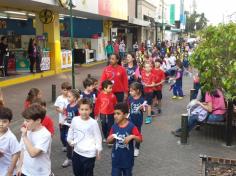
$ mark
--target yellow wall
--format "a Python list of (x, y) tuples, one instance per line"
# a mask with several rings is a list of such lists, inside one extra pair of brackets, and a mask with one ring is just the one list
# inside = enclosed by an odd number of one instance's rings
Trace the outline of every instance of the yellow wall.
[(103, 27), (104, 37), (108, 39), (108, 40), (112, 40), (110, 38), (110, 29), (112, 26), (112, 21), (107, 20), (105, 21), (104, 19), (103, 23)]

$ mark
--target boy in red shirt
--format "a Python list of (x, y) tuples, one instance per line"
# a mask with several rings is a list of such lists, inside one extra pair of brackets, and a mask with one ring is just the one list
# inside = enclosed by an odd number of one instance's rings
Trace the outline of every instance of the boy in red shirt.
[(145, 63), (144, 68), (144, 69), (141, 74), (141, 77), (142, 83), (144, 87), (144, 93), (145, 99), (147, 102), (148, 107), (147, 110), (147, 116), (145, 120), (145, 124), (148, 124), (152, 122), (151, 113), (151, 109), (153, 94), (153, 88), (155, 84), (155, 79), (151, 71), (152, 69), (151, 64), (149, 63)]
[(162, 90), (163, 84), (165, 81), (165, 75), (164, 71), (160, 68), (161, 66), (161, 61), (157, 59), (156, 61), (155, 59), (155, 67), (152, 71), (153, 74), (155, 78), (155, 85), (153, 95), (153, 106), (157, 106), (159, 114), (160, 112), (161, 114), (161, 106), (162, 94)]
[(102, 82), (102, 90), (100, 94), (98, 96), (96, 100), (95, 107), (95, 115), (96, 119), (98, 119), (97, 116), (100, 115), (101, 125), (102, 123), (102, 129), (104, 137), (104, 140), (103, 140), (105, 143), (111, 128), (114, 123), (114, 107), (117, 103), (117, 101), (116, 97), (112, 92), (112, 88), (113, 84), (110, 80), (106, 80)]

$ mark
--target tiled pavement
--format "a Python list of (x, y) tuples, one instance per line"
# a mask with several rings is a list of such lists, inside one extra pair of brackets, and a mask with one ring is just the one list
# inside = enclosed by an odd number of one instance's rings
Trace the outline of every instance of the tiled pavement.
[[(194, 131), (191, 133), (188, 145), (182, 145), (178, 144), (179, 139), (171, 135), (170, 131), (174, 129), (180, 125), (180, 118), (182, 113), (185, 113), (185, 108), (189, 98), (189, 90), (192, 85), (191, 79), (185, 77), (184, 82), (184, 92), (186, 96), (183, 100), (171, 100), (171, 94), (168, 90), (168, 85), (164, 86), (163, 109), (162, 114), (155, 118), (151, 125), (144, 125), (142, 130), (144, 138), (144, 141), (141, 146), (140, 156), (135, 159), (135, 165), (133, 170), (134, 176), (195, 176), (199, 175), (200, 163), (199, 154), (206, 154), (212, 156), (224, 157), (234, 159), (236, 159), (236, 148), (234, 144), (232, 147), (225, 147), (224, 142), (205, 137), (201, 132)], [(58, 88), (58, 92), (59, 94), (60, 83), (64, 81), (71, 81), (70, 72), (55, 76), (44, 78), (34, 81), (9, 87), (3, 89), (4, 96), (6, 100), (6, 104), (13, 109), (14, 115), (14, 120), (11, 127), (14, 133), (19, 137), (19, 129), (22, 119), (20, 114), (23, 108), (23, 102), (28, 90), (32, 87), (36, 87), (42, 90), (44, 97), (48, 103), (48, 112), (54, 120), (56, 125), (56, 134), (53, 138), (52, 153), (52, 169), (56, 176), (73, 176), (71, 167), (65, 169), (60, 166), (65, 158), (65, 153), (61, 152), (61, 144), (58, 137), (57, 116), (51, 103), (51, 85), (56, 84)], [(102, 160), (96, 162), (95, 176), (110, 176), (111, 162), (110, 157), (111, 149), (104, 145)], [(76, 69), (76, 84), (78, 88), (82, 88), (82, 80), (89, 74), (99, 79), (103, 66), (105, 65), (99, 65), (91, 68), (80, 68)]]

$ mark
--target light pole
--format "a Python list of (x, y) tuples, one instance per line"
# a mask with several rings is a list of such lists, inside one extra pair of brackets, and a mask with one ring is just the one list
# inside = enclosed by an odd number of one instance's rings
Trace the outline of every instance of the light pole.
[(162, 43), (164, 39), (164, 0), (162, 0)]

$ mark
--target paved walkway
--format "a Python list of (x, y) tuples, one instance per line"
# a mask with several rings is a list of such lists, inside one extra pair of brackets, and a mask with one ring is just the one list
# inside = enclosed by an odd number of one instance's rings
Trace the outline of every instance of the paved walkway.
[[(206, 154), (211, 156), (224, 157), (234, 159), (236, 158), (236, 146), (231, 147), (229, 148), (224, 146), (224, 142), (210, 138), (206, 138), (201, 132), (193, 131), (190, 135), (189, 145), (182, 145), (178, 144), (179, 139), (171, 135), (170, 131), (174, 129), (180, 125), (180, 118), (182, 113), (185, 113), (185, 109), (186, 105), (189, 100), (189, 90), (192, 86), (192, 82), (190, 78), (184, 77), (184, 92), (186, 96), (183, 100), (171, 100), (171, 94), (168, 90), (168, 85), (164, 86), (163, 109), (163, 113), (155, 119), (151, 125), (143, 125), (143, 131), (144, 141), (141, 146), (140, 156), (135, 161), (135, 165), (133, 170), (134, 176), (195, 176), (199, 175), (200, 163), (199, 154)], [(51, 85), (56, 84), (59, 90), (61, 82), (71, 80), (71, 77), (69, 73), (65, 73), (60, 75), (49, 77), (19, 85), (5, 88), (2, 90), (6, 99), (6, 104), (13, 109), (14, 115), (14, 120), (12, 124), (12, 129), (15, 134), (20, 135), (19, 131), (20, 125), (23, 121), (20, 114), (23, 108), (23, 102), (29, 89), (33, 87), (36, 87), (42, 90), (44, 97), (48, 103), (48, 112), (54, 119), (56, 126), (56, 134), (53, 139), (52, 150), (52, 169), (56, 176), (73, 176), (71, 167), (64, 169), (60, 166), (65, 158), (65, 153), (61, 152), (61, 144), (58, 137), (57, 116), (54, 110), (53, 106), (50, 102), (51, 96)], [(111, 168), (111, 158), (110, 160), (111, 149), (104, 145), (102, 160), (96, 162), (95, 176), (109, 176)], [(98, 78), (100, 77), (104, 65), (99, 65), (91, 68), (78, 68), (76, 72), (76, 84), (78, 88), (82, 88), (82, 80), (89, 74)]]

